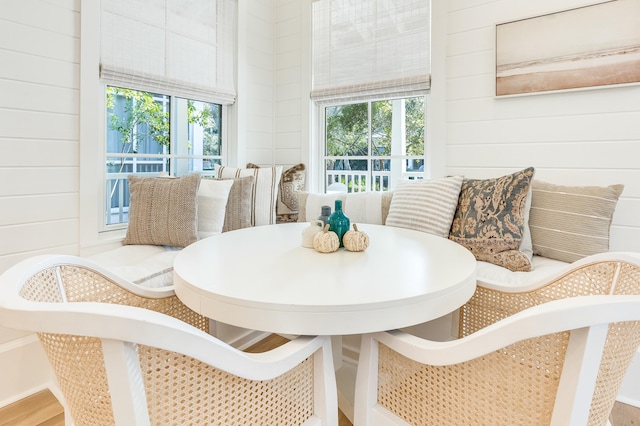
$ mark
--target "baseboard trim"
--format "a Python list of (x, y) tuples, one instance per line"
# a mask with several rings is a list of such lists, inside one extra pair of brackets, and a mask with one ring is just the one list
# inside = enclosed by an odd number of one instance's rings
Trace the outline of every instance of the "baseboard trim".
[(620, 391), (616, 400), (622, 403), (638, 408), (640, 408), (640, 348), (635, 354), (628, 369), (622, 384)]
[(262, 340), (270, 335), (271, 333), (259, 331), (250, 331), (250, 332), (228, 342), (232, 346), (240, 350), (243, 350)]
[(50, 388), (51, 371), (45, 354), (36, 335), (32, 334), (4, 343), (0, 345), (0, 375), (3, 379), (0, 383), (0, 407), (6, 406), (45, 389)]

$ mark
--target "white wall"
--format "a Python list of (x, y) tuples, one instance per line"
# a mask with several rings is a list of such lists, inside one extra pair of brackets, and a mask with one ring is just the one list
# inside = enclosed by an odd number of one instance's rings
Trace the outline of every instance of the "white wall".
[(301, 162), (309, 167), (309, 154), (310, 138), (309, 123), (310, 105), (309, 98), (311, 78), (310, 69), (310, 2), (297, 0), (276, 0), (275, 50), (275, 86), (276, 90), (275, 101), (275, 163), (281, 165), (293, 165)]
[(448, 173), (480, 178), (500, 175), (529, 166), (536, 167), (536, 179), (571, 185), (606, 185), (622, 183), (625, 188), (616, 210), (611, 231), (611, 249), (640, 251), (640, 118), (640, 85), (503, 98), (495, 98), (495, 24), (567, 9), (594, 3), (582, 0), (545, 0), (533, 2), (524, 0), (457, 0), (447, 2), (446, 103), (446, 161)]
[[(79, 0), (24, 0), (19, 2), (5, 2), (0, 17), (0, 151), (0, 236), (0, 273), (21, 260), (37, 254), (50, 253), (77, 254), (79, 245), (79, 215), (78, 211), (79, 165), (79, 84), (80, 32)], [(0, 377), (4, 378), (0, 387), (0, 403), (19, 395), (24, 396), (35, 388), (42, 386), (41, 378), (48, 379), (42, 352), (33, 337), (22, 337), (24, 333), (0, 327)], [(23, 380), (14, 380), (18, 373)]]
[(72, 0), (51, 1), (25, 0), (5, 4), (0, 19), (0, 145), (3, 154), (0, 160), (0, 272), (20, 260), (37, 253), (52, 252), (76, 253), (78, 246), (78, 197), (79, 137), (78, 133), (79, 95), (79, 2)]
[(237, 121), (238, 151), (236, 166), (244, 167), (247, 161), (260, 165), (274, 165), (274, 127), (275, 78), (274, 63), (274, 46), (275, 0), (240, 0), (239, 7), (237, 101)]

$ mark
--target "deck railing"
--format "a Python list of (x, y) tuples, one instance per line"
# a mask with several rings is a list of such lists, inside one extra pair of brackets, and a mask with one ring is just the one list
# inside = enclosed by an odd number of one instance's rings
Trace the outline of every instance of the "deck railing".
[[(325, 172), (326, 180), (326, 188), (332, 184), (339, 183), (346, 185), (348, 192), (387, 191), (391, 190), (392, 178), (392, 173), (389, 171), (374, 171), (370, 173), (371, 177), (372, 185), (368, 187), (369, 172), (364, 171), (342, 170), (328, 170)], [(423, 178), (423, 172), (418, 172), (408, 171), (401, 174), (401, 179), (415, 180)]]

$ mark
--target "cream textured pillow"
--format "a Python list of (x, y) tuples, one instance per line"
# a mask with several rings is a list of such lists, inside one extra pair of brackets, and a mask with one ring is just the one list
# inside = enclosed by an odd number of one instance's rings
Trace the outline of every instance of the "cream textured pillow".
[(282, 166), (255, 168), (233, 168), (219, 165), (215, 165), (215, 173), (218, 178), (235, 178), (247, 176), (253, 176), (255, 180), (254, 188), (252, 196), (252, 218), (251, 225), (257, 226), (275, 224), (275, 213), (277, 200), (278, 188), (282, 172)]
[(225, 216), (225, 212), (230, 190), (233, 184), (233, 180), (209, 179), (201, 179), (200, 186), (197, 194), (198, 216), (198, 238), (200, 239), (219, 234), (222, 232)]
[(251, 226), (252, 212), (252, 199), (254, 188), (254, 182), (255, 180), (253, 176), (240, 177), (242, 178), (228, 179), (234, 183), (230, 190), (228, 200), (226, 206), (224, 222), (222, 232), (226, 232), (234, 230), (246, 228)]
[(193, 174), (178, 178), (166, 177), (146, 178), (133, 175), (128, 176), (130, 196), (129, 224), (123, 245), (139, 244), (162, 245), (184, 247), (197, 240), (197, 205), (196, 198), (201, 178), (200, 174)]
[(514, 271), (531, 271), (531, 262), (528, 255), (519, 250), (525, 237), (527, 201), (530, 187), (535, 170), (531, 167), (512, 174), (490, 179), (464, 179), (461, 189), (457, 208), (452, 225), (449, 238), (470, 250), (478, 260), (492, 263)]
[(609, 250), (610, 227), (617, 202), (624, 188), (621, 184), (606, 187), (588, 186), (562, 186), (534, 180), (529, 226), (530, 226), (534, 254), (567, 262), (573, 262), (589, 255), (605, 252)]
[(401, 181), (395, 188), (386, 220), (386, 225), (412, 229), (447, 238), (456, 209), (461, 186), (463, 179), (461, 175), (434, 180)]

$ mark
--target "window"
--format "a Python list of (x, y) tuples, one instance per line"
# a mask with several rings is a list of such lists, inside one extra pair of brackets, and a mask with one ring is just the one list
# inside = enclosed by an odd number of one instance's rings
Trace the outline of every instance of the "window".
[(194, 172), (212, 176), (214, 163), (221, 163), (223, 157), (222, 130), (223, 108), (235, 102), (234, 71), (237, 0), (225, 0), (185, 2), (181, 0), (138, 0), (134, 2), (123, 0), (101, 0), (99, 9), (100, 31), (99, 79), (105, 98), (104, 124), (105, 148), (99, 149), (104, 156), (105, 178), (100, 213), (104, 219), (99, 225), (99, 232), (124, 228), (128, 221), (129, 199), (127, 176), (131, 174), (180, 176)]
[(223, 157), (221, 132), (222, 106), (214, 103), (208, 103), (146, 92), (107, 86), (106, 91), (106, 182), (105, 225), (128, 223), (129, 198), (127, 176), (131, 174), (141, 174), (147, 176), (158, 176), (162, 174), (180, 176), (198, 171), (204, 175), (213, 175), (214, 164), (220, 164)]
[(424, 146), (425, 96), (328, 106), (324, 107), (324, 175), (325, 191), (340, 188), (349, 192), (389, 191), (399, 179), (413, 179), (422, 177), (424, 168)]
[(319, 167), (323, 170), (325, 190), (346, 189), (350, 192), (391, 190), (400, 179), (414, 179), (424, 175), (425, 159), (425, 119), (426, 101), (430, 86), (430, 0), (399, 0), (392, 2), (381, 0), (317, 0), (312, 3), (313, 72), (311, 98), (318, 108), (319, 137), (318, 144), (321, 151)]

